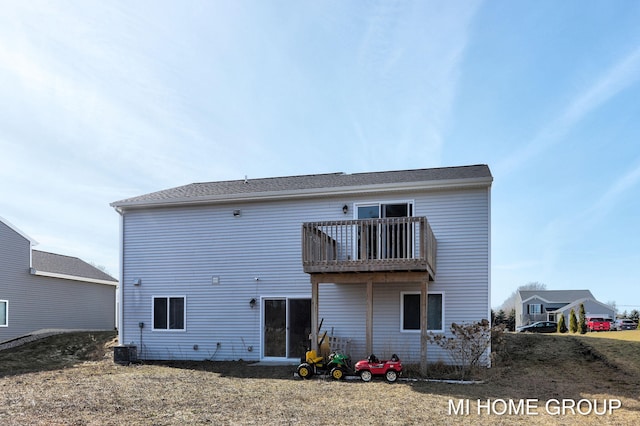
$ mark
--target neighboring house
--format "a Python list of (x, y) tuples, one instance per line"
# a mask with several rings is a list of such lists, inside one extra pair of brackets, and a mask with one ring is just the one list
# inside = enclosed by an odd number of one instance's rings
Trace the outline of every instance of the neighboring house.
[(37, 243), (5, 220), (0, 217), (0, 343), (42, 329), (66, 329), (113, 330), (115, 325), (115, 297), (117, 280), (96, 268), (77, 258), (35, 250), (31, 247)]
[(518, 290), (516, 298), (516, 327), (526, 325), (538, 321), (558, 321), (560, 314), (563, 314), (568, 324), (571, 309), (574, 309), (577, 317), (579, 315), (580, 305), (584, 305), (586, 315), (599, 316), (613, 320), (615, 319), (615, 309), (608, 305), (597, 301), (589, 290)]
[[(237, 360), (299, 360), (310, 341), (315, 343), (319, 329), (349, 341), (351, 357), (358, 358), (374, 353), (382, 357), (397, 353), (406, 362), (427, 363), (426, 332), (448, 333), (452, 322), (474, 322), (490, 318), (490, 190), (493, 178), (487, 165), (459, 167), (352, 174), (341, 173), (191, 184), (111, 203), (121, 216), (122, 283), (119, 337), (121, 344), (135, 344), (142, 359)], [(448, 361), (448, 355), (435, 345), (428, 345), (428, 362)]]

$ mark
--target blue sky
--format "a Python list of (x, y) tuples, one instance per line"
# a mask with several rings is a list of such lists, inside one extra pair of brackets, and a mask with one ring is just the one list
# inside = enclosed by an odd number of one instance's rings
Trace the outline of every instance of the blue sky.
[(495, 177), (492, 192), (492, 306), (499, 306), (520, 284), (543, 282), (550, 289), (589, 289), (603, 302), (615, 301), (621, 310), (640, 308), (640, 2), (634, 1), (360, 1), (59, 1), (3, 1), (0, 17), (0, 215), (40, 243), (38, 249), (76, 256), (103, 266), (117, 277), (119, 216), (108, 204), (119, 199), (193, 182), (344, 171), (348, 173), (488, 163)]

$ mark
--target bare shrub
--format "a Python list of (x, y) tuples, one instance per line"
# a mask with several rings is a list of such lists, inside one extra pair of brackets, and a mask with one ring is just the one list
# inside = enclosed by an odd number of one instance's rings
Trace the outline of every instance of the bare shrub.
[(478, 322), (462, 324), (451, 323), (451, 331), (454, 337), (448, 337), (442, 334), (429, 333), (429, 341), (436, 344), (448, 352), (458, 373), (461, 380), (468, 378), (472, 372), (478, 368), (482, 357), (489, 347), (491, 343), (491, 326), (488, 320), (484, 319)]

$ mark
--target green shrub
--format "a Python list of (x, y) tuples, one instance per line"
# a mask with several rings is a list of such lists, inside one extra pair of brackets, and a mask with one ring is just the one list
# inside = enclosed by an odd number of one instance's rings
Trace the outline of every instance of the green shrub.
[(578, 330), (578, 325), (576, 315), (574, 309), (571, 309), (570, 313), (569, 324), (569, 331), (572, 333), (576, 333)]
[(565, 315), (561, 313), (559, 318), (558, 323), (557, 331), (560, 333), (565, 333), (568, 331), (567, 328), (564, 316)]
[(581, 302), (579, 312), (579, 322), (578, 327), (580, 334), (585, 334), (587, 331), (587, 327), (585, 315), (585, 309), (583, 304)]

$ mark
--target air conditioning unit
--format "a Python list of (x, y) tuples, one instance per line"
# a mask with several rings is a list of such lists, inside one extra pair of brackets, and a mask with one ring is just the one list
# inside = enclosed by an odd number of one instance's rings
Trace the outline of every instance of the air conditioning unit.
[(137, 350), (137, 346), (133, 345), (122, 345), (114, 347), (114, 362), (121, 365), (128, 365), (138, 361)]

